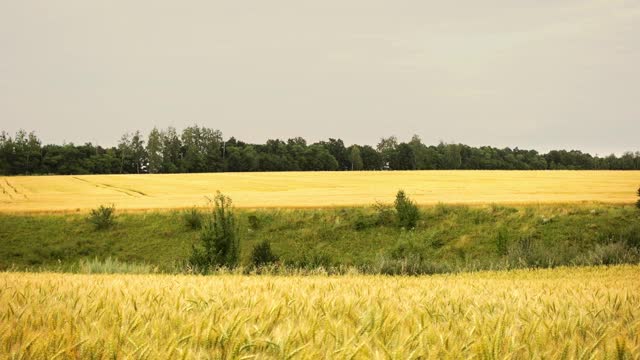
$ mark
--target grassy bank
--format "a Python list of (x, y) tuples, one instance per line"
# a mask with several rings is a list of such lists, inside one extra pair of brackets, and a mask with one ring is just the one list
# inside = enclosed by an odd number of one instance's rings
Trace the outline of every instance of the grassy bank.
[[(463, 206), (437, 205), (421, 209), (421, 219), (414, 230), (399, 229), (392, 219), (372, 207), (311, 210), (238, 210), (242, 263), (249, 266), (251, 249), (261, 240), (268, 240), (283, 264), (298, 267), (354, 266), (371, 272), (394, 273), (425, 273), (465, 270), (568, 265), (583, 265), (638, 262), (640, 242), (640, 213), (632, 206), (612, 205), (535, 205), (513, 207), (494, 205), (472, 207)], [(0, 215), (0, 269), (68, 269), (87, 259), (117, 259), (123, 262), (145, 264), (160, 271), (175, 271), (188, 258), (192, 245), (198, 241), (200, 231), (189, 228), (185, 223), (182, 211), (118, 214), (114, 228), (96, 231), (83, 215)]]

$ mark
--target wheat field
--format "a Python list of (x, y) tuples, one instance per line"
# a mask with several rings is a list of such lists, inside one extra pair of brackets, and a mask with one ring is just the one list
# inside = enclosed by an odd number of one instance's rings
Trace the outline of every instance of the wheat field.
[(357, 359), (460, 358), (538, 358), (619, 359), (640, 357), (640, 266), (570, 268), (415, 277), (353, 276), (258, 276), (224, 275), (210, 277), (183, 275), (99, 275), (0, 273), (0, 353), (2, 358), (94, 359), (113, 358), (151, 359), (182, 358), (353, 358)]
[(640, 171), (395, 171), (391, 172), (305, 172), (124, 175), (0, 177), (0, 212), (37, 212), (84, 211), (102, 204), (112, 204), (122, 210), (183, 208), (206, 205), (206, 198), (219, 190), (233, 198), (236, 206), (247, 208), (276, 207), (320, 207), (369, 205), (377, 201), (390, 202), (398, 189), (403, 189), (420, 204), (451, 203), (570, 203), (585, 202), (630, 203), (634, 201), (636, 189), (640, 186)]

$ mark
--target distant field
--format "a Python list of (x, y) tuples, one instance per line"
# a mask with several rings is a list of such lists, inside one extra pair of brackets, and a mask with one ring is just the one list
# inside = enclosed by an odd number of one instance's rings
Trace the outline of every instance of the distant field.
[(0, 273), (0, 316), (0, 347), (6, 358), (71, 358), (75, 359), (128, 358), (164, 359), (173, 358), (247, 358), (312, 359), (333, 358), (348, 359), (469, 358), (492, 359), (574, 358), (579, 359), (630, 359), (640, 357), (640, 267), (628, 266), (513, 271), (421, 277), (349, 276), (253, 276), (223, 275), (214, 277), (153, 275), (103, 275)]
[(397, 189), (403, 189), (421, 205), (439, 203), (569, 203), (584, 202), (629, 203), (634, 201), (636, 189), (640, 186), (640, 171), (396, 171), (392, 172), (304, 172), (123, 175), (0, 177), (0, 212), (48, 212), (86, 210), (102, 204), (114, 204), (119, 209), (167, 209), (206, 205), (205, 197), (219, 190), (232, 197), (237, 207), (249, 208), (272, 207), (320, 207), (366, 205), (379, 201), (391, 202)]

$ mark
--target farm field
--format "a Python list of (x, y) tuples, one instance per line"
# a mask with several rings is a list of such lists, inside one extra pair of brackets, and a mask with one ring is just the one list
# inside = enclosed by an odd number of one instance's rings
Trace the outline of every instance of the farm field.
[(440, 202), (452, 204), (522, 203), (574, 203), (583, 202), (632, 203), (640, 180), (640, 171), (394, 171), (390, 172), (308, 172), (179, 174), (0, 177), (0, 212), (11, 213), (85, 211), (101, 204), (113, 204), (120, 210), (165, 209), (207, 205), (206, 198), (219, 190), (232, 198), (236, 206), (242, 208), (276, 207), (280, 208), (350, 206), (369, 205), (377, 201), (390, 202), (398, 189), (403, 189), (420, 205), (436, 204)]
[(4, 358), (241, 358), (254, 356), (272, 358), (431, 358), (640, 358), (640, 268), (637, 264), (611, 267), (561, 268), (550, 270), (525, 270), (422, 277), (347, 276), (257, 276), (223, 275), (212, 277), (180, 275), (81, 275), (47, 273), (0, 273), (0, 352)]

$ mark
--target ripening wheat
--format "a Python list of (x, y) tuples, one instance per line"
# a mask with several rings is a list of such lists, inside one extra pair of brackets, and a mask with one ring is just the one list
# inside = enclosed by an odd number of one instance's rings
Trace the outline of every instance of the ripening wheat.
[(640, 266), (609, 267), (500, 272), (422, 277), (346, 276), (246, 276), (92, 275), (0, 273), (0, 355), (6, 358), (141, 358), (156, 359), (179, 358), (419, 358), (566, 358), (640, 358)]

